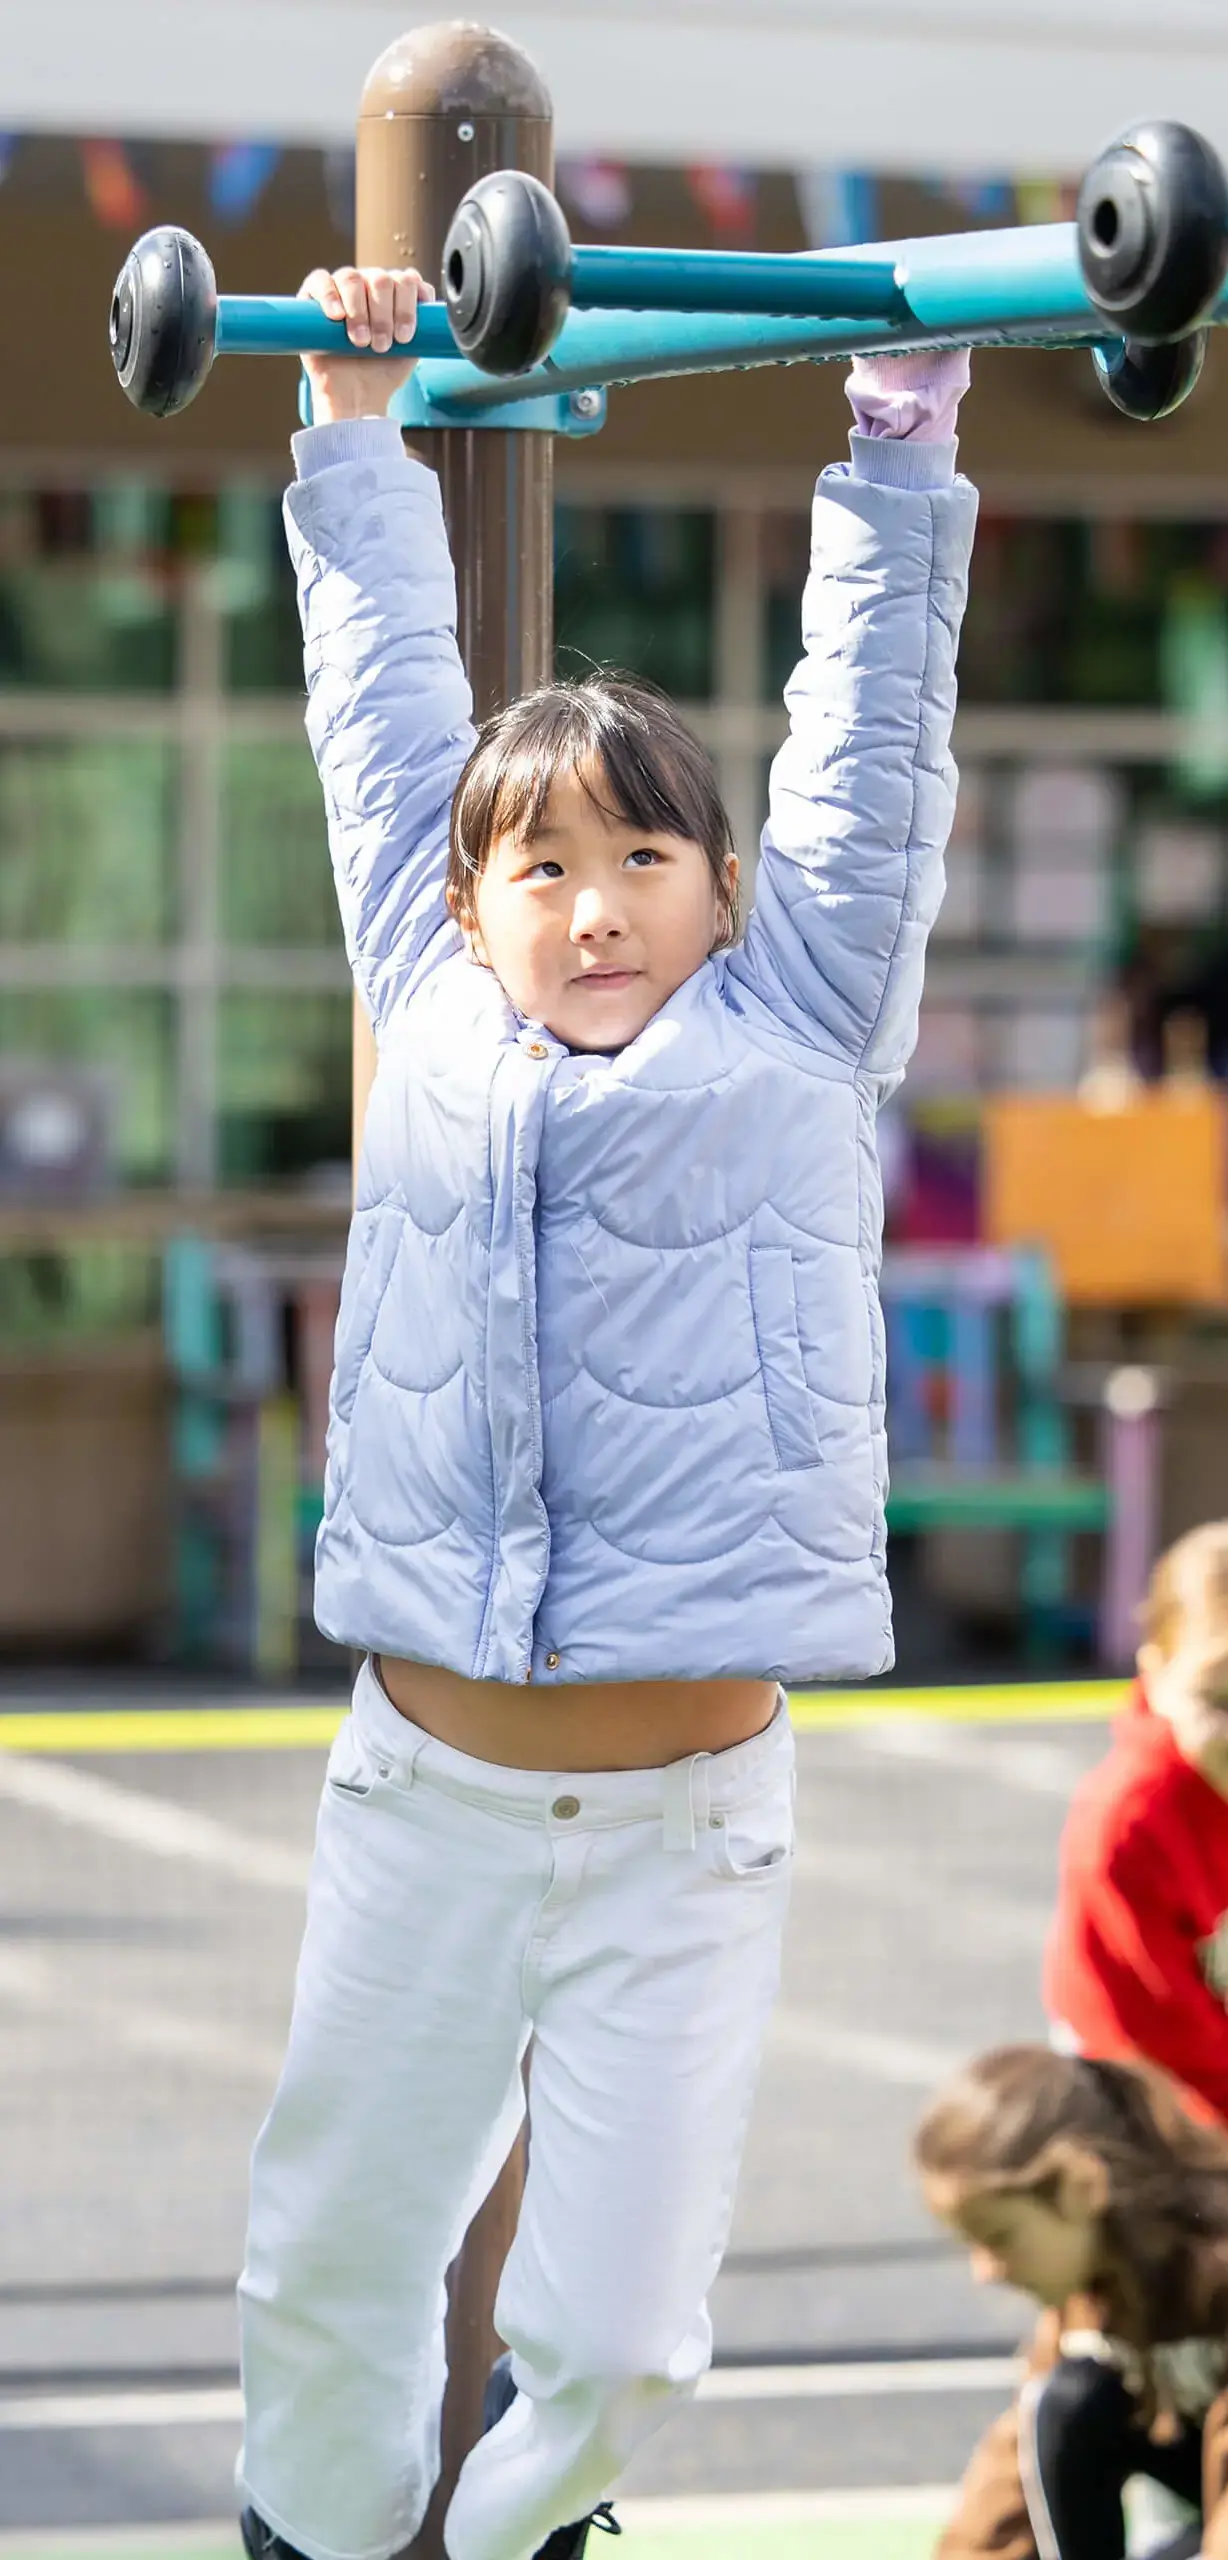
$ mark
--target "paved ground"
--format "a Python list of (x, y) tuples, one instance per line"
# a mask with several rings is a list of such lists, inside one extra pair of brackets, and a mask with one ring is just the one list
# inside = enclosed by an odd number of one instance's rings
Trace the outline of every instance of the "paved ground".
[[(285, 2023), (321, 1753), (264, 1751), (0, 1758), (0, 2534), (224, 2518), (235, 2443), (231, 2286), (240, 2251), (247, 2150), (273, 2080)], [(976, 2390), (956, 2360), (1015, 2341), (1020, 2306), (973, 2292), (959, 2259), (929, 2230), (906, 2173), (908, 2132), (928, 2085), (970, 2048), (1042, 2030), (1036, 1985), (1061, 1816), (1072, 1780), (1105, 1746), (1102, 1726), (989, 1727), (910, 1721), (801, 1735), (800, 1850), (784, 1986), (752, 2132), (732, 2254), (715, 2302), (723, 2385), (642, 2456), (627, 2487), (642, 2496), (771, 2490), (809, 2492), (950, 2482), (1004, 2390), (1000, 2372)], [(868, 2525), (856, 2515), (823, 2523), (822, 2560), (910, 2560), (928, 2541), (914, 2517)], [(827, 2361), (845, 2370), (750, 2398), (749, 2364)], [(883, 2360), (871, 2392), (848, 2366)], [(933, 2357), (932, 2382), (908, 2367)]]

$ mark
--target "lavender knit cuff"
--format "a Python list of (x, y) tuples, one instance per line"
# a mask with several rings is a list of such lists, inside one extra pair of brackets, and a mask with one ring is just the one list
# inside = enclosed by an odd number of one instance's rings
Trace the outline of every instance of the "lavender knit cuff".
[(854, 356), (846, 387), (858, 433), (869, 437), (921, 443), (949, 443), (955, 435), (958, 405), (971, 377), (968, 350), (922, 349), (899, 355)]

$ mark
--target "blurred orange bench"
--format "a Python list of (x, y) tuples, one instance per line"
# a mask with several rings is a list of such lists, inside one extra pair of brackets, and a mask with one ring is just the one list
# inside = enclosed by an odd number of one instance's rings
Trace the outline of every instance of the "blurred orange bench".
[(995, 1245), (1043, 1247), (1067, 1305), (1132, 1306), (1222, 1303), (1228, 1295), (1225, 1105), (1217, 1091), (1157, 1089), (1113, 1109), (1097, 1109), (1069, 1096), (1014, 1094), (993, 1097), (984, 1111), (983, 1214), (985, 1237)]

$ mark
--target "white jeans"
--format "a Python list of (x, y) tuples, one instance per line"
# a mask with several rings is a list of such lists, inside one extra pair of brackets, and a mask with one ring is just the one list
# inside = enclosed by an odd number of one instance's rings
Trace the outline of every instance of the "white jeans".
[(632, 2453), (693, 2390), (711, 2355), (706, 2296), (726, 2241), (763, 2035), (777, 1982), (792, 1847), (793, 1745), (784, 1704), (766, 1732), (730, 1750), (646, 1771), (549, 1775), (486, 1765), (429, 1738), (396, 1712), (367, 1664), (327, 1768), (286, 2067), (255, 2152), (247, 2260), (240, 2287), (246, 2420), (240, 2487), (261, 2516), (309, 2560), (390, 2560), (417, 2532), (438, 2468), (445, 2270), (513, 2144), (523, 2113), (522, 2059), (532, 2035), (530, 2164), (519, 2227), (499, 2292), (496, 2325), (512, 2350), (518, 2400), (466, 2461), (445, 2525), (451, 2560), (525, 2560), (555, 2527), (581, 2517), (612, 2490)]

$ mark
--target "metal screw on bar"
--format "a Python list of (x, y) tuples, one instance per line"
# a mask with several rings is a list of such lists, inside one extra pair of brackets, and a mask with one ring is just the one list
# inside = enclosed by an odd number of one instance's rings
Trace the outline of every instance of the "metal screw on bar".
[[(506, 37), (470, 21), (419, 28), (394, 42), (376, 62), (365, 84), (357, 130), (356, 263), (415, 267), (438, 281), (445, 234), (461, 196), (477, 179), (502, 167), (518, 167), (553, 183), (552, 100), (530, 59)], [(553, 658), (552, 563), (553, 437), (477, 427), (414, 432), (413, 449), (439, 473), (457, 581), (459, 642), (480, 719), (511, 697), (549, 679)], [(498, 2349), (492, 2314), (499, 2275), (516, 2226), (524, 2175), (524, 2146), (519, 2144), (473, 2224), (449, 2279), (448, 2382), (443, 2414), (440, 2481), (412, 2551), (414, 2560), (444, 2560), (442, 2521), (463, 2460), (481, 2433), (484, 2384)], [(374, 1067), (374, 1041), (362, 1007), (355, 1004), (354, 1124), (356, 1156)]]
[(598, 390), (590, 388), (582, 388), (571, 393), (568, 404), (571, 414), (579, 420), (591, 420), (600, 414), (602, 403), (601, 394)]

